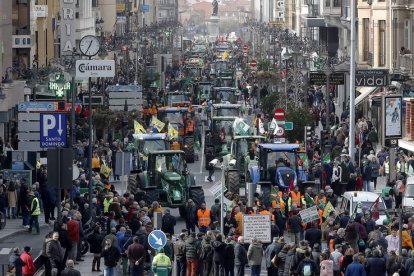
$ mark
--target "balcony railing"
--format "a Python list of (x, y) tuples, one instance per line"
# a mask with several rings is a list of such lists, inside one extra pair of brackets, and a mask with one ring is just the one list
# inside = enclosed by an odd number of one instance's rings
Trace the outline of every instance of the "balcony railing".
[(399, 69), (401, 73), (406, 74), (412, 74), (413, 72), (412, 58), (412, 54), (407, 54), (403, 55), (400, 55), (399, 58)]

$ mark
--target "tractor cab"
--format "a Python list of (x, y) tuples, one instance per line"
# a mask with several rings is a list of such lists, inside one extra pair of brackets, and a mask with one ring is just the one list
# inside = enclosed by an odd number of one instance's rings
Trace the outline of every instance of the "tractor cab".
[(194, 90), (195, 98), (196, 103), (201, 104), (201, 102), (202, 102), (206, 100), (208, 101), (210, 98), (210, 92), (213, 86), (213, 83), (209, 82), (198, 82), (195, 86)]
[(132, 162), (133, 166), (132, 171), (142, 171), (147, 169), (147, 162), (149, 153), (154, 151), (167, 150), (169, 149), (169, 143), (166, 134), (162, 133), (151, 133), (147, 134), (133, 134), (134, 141), (133, 142), (134, 146), (134, 150), (132, 153), (133, 157)]
[(213, 108), (211, 110), (211, 117), (237, 117), (242, 114), (242, 108), (240, 104), (213, 104)]
[(177, 107), (175, 106), (182, 107), (189, 107), (191, 104), (190, 98), (191, 96), (191, 92), (177, 91), (173, 91), (175, 92), (168, 92), (166, 95), (165, 104), (163, 105), (168, 106)]
[(233, 87), (214, 87), (212, 91), (212, 95), (210, 96), (210, 100), (211, 99), (217, 103), (228, 103), (235, 104), (239, 101), (241, 93), (235, 88)]
[(233, 130), (233, 126), (234, 122), (237, 117), (231, 116), (213, 117), (212, 116), (211, 121), (210, 130), (207, 131), (206, 140), (206, 148), (211, 149), (213, 154), (222, 156), (227, 154), (230, 150), (230, 146), (232, 138), (234, 135)]

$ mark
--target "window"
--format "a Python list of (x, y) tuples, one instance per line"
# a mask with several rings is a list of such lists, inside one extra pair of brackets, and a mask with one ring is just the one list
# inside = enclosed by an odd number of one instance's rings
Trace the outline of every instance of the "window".
[(384, 20), (379, 20), (379, 66), (385, 66), (386, 64), (386, 21)]
[(330, 7), (331, 5), (331, 0), (325, 0), (325, 7)]
[(341, 0), (334, 0), (333, 3), (333, 7), (341, 7)]
[(410, 20), (408, 19), (407, 18), (404, 22), (404, 47), (407, 49), (411, 49), (411, 30)]
[(369, 31), (370, 29), (369, 18), (364, 18), (363, 21), (363, 61), (368, 61), (369, 51), (369, 46), (370, 36)]

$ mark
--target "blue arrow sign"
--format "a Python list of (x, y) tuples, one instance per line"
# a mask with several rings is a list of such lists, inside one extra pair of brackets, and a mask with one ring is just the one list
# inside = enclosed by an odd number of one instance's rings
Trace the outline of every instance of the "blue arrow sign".
[(166, 236), (164, 232), (160, 230), (153, 230), (148, 237), (148, 242), (151, 247), (156, 250), (162, 249), (166, 244), (167, 240)]
[(52, 148), (67, 147), (67, 127), (66, 114), (62, 113), (49, 114), (41, 113), (40, 116), (40, 148)]

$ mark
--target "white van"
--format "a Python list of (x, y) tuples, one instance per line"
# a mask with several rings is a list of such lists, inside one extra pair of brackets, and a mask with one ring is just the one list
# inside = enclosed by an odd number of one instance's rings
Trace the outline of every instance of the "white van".
[[(373, 192), (352, 191), (350, 192), (345, 192), (342, 197), (342, 201), (339, 208), (339, 212), (342, 213), (348, 210), (350, 217), (353, 213), (355, 208), (359, 201), (361, 203), (361, 209), (358, 209), (357, 212), (358, 213), (362, 212), (362, 209), (370, 210), (376, 200), (378, 199), (379, 195)], [(385, 205), (382, 198), (380, 196), (378, 208), (380, 216), (376, 223), (378, 225), (383, 225), (383, 222), (386, 218), (385, 209)]]
[(411, 176), (407, 178), (405, 189), (402, 202), (402, 207), (404, 208), (408, 207), (409, 208), (414, 208), (414, 176)]

